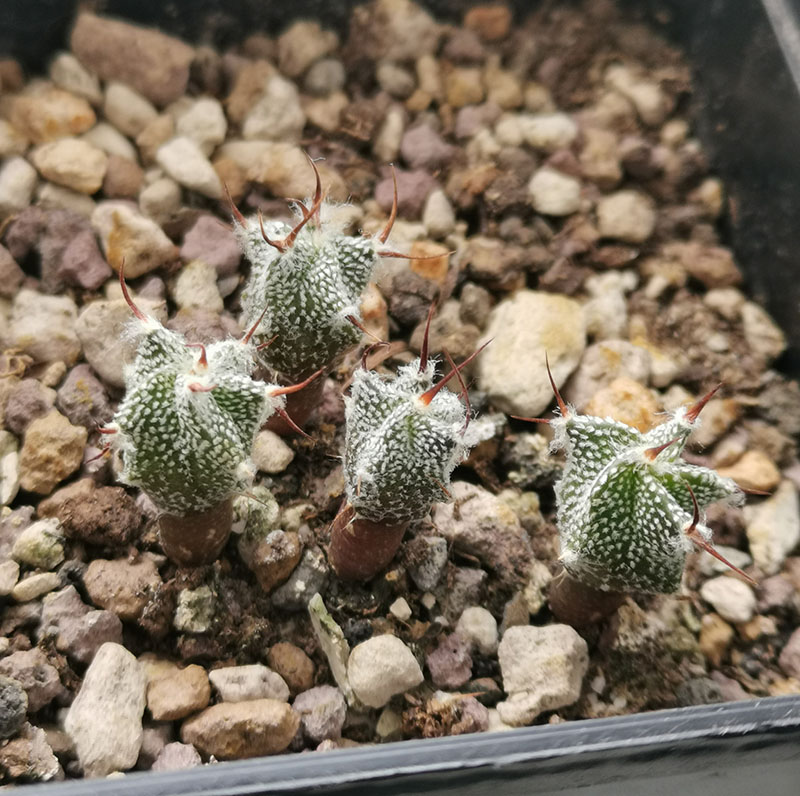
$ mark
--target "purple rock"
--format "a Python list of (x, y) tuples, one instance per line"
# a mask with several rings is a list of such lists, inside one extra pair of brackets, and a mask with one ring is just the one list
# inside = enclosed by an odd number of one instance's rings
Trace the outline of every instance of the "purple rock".
[(173, 742), (165, 745), (159, 754), (152, 766), (152, 771), (168, 771), (188, 769), (198, 766), (202, 764), (202, 760), (198, 752), (192, 744), (186, 744), (178, 742)]
[(318, 743), (326, 739), (335, 739), (340, 737), (346, 714), (347, 708), (345, 700), (340, 690), (332, 686), (318, 686), (310, 689), (298, 695), (294, 701), (293, 708), (301, 715), (301, 725), (305, 736), (314, 743)]
[(53, 210), (47, 212), (44, 230), (37, 246), (41, 257), (41, 271), (42, 287), (45, 292), (55, 293), (62, 289), (66, 281), (61, 269), (63, 255), (67, 247), (80, 235), (87, 232), (93, 236), (90, 224), (87, 218), (73, 212), (65, 210)]
[(79, 364), (72, 368), (57, 393), (57, 406), (73, 425), (80, 425), (92, 430), (110, 420), (113, 412), (106, 389), (88, 364)]
[(465, 28), (454, 28), (448, 38), (443, 50), (443, 55), (446, 59), (458, 63), (478, 63), (484, 60), (486, 54), (485, 49), (477, 33)]
[(471, 138), (481, 127), (492, 125), (500, 116), (502, 112), (501, 108), (493, 102), (488, 102), (480, 105), (466, 106), (460, 109), (457, 114), (454, 129), (455, 136), (459, 139)]
[(20, 437), (32, 421), (47, 414), (54, 407), (56, 396), (55, 391), (42, 385), (38, 380), (31, 378), (21, 379), (10, 394), (6, 406), (4, 418), (6, 427)]
[(465, 696), (458, 700), (459, 719), (451, 727), (451, 735), (474, 733), (487, 731), (489, 726), (489, 712), (487, 707), (482, 704), (473, 696)]
[(472, 672), (472, 659), (469, 651), (470, 643), (459, 635), (454, 633), (441, 639), (437, 648), (427, 655), (426, 662), (434, 685), (439, 688), (452, 689), (460, 687), (470, 679)]
[[(427, 171), (421, 170), (406, 171), (397, 169), (396, 173), (398, 188), (398, 211), (400, 216), (407, 218), (419, 218), (428, 195), (437, 185), (436, 181)], [(392, 207), (393, 199), (393, 182), (390, 174), (376, 185), (375, 198), (383, 211), (388, 213)]]
[(70, 585), (60, 591), (46, 595), (43, 602), (39, 631), (39, 637), (54, 636), (57, 649), (84, 665), (90, 663), (99, 647), (106, 642), (122, 643), (122, 623), (115, 613), (105, 610), (96, 610), (83, 603), (74, 587)]
[(800, 678), (800, 628), (793, 632), (780, 655), (778, 661), (781, 668), (789, 677)]
[(231, 275), (237, 271), (242, 255), (240, 247), (232, 231), (219, 219), (210, 215), (202, 215), (185, 235), (180, 251), (181, 258), (186, 261), (199, 259), (215, 267), (219, 276), (226, 276)]
[(413, 169), (422, 169), (435, 170), (449, 161), (452, 155), (452, 147), (446, 143), (436, 131), (426, 124), (422, 124), (406, 130), (401, 140), (400, 153), (406, 163)]
[(18, 262), (22, 261), (36, 246), (46, 222), (46, 214), (39, 206), (30, 206), (19, 213), (9, 225), (5, 233), (4, 242), (12, 257)]
[(101, 286), (112, 276), (113, 272), (103, 256), (97, 243), (96, 237), (92, 231), (87, 229), (79, 233), (67, 245), (63, 251), (60, 262), (58, 272), (62, 279), (68, 284), (90, 290), (96, 290)]
[(8, 249), (0, 244), (0, 296), (11, 298), (15, 295), (25, 277), (24, 273), (11, 254)]

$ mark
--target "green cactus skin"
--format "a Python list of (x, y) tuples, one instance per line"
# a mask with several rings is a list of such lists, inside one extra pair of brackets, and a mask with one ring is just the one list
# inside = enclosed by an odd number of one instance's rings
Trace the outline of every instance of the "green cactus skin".
[(466, 456), (470, 447), (465, 438), (466, 411), (458, 396), (446, 390), (438, 391), (427, 404), (422, 397), (434, 387), (435, 365), (431, 360), (422, 366), (418, 359), (400, 368), (396, 379), (388, 380), (371, 371), (359, 369), (354, 375), (350, 396), (345, 399), (346, 432), (344, 466), (347, 499), (359, 516), (377, 522), (397, 523), (423, 518), (434, 502), (446, 499), (452, 471)]
[(720, 499), (739, 505), (745, 496), (733, 481), (705, 467), (691, 465), (680, 458), (701, 409), (713, 392), (690, 408), (678, 408), (666, 422), (645, 433), (614, 420), (577, 414), (574, 409), (565, 405), (556, 391), (562, 415), (549, 421), (554, 433), (552, 450), (565, 449), (566, 465), (561, 479), (555, 484), (562, 562), (568, 574), (587, 587), (605, 592), (672, 593), (680, 587), (687, 553), (696, 545), (710, 550), (711, 530), (699, 521), (699, 510)]
[(182, 516), (210, 510), (247, 486), (254, 473), (249, 458), (254, 438), (262, 423), (284, 403), (273, 387), (250, 377), (255, 365), (255, 348), (251, 340), (228, 340), (191, 348), (181, 334), (165, 329), (158, 321), (141, 313), (131, 304), (136, 318), (134, 331), (140, 338), (135, 362), (125, 371), (126, 394), (110, 424), (102, 431), (110, 435), (110, 445), (122, 454), (123, 470), (119, 477), (123, 483), (141, 488), (162, 512)]

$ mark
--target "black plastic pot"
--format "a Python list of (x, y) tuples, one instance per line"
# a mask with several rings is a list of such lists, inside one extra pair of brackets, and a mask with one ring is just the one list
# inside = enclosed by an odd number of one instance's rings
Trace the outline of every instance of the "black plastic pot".
[[(800, 792), (800, 697), (793, 696), (664, 711), (618, 718), (526, 728), (504, 733), (407, 742), (326, 753), (264, 758), (165, 774), (135, 774), (109, 781), (81, 781), (24, 788), (24, 794), (135, 796), (253, 796), (270, 793), (367, 794), (457, 793), (463, 796), (482, 794), (609, 794), (712, 796), (789, 796)], [(695, 71), (697, 128), (738, 212), (728, 221), (730, 241), (747, 276), (749, 292), (764, 303), (786, 331), (791, 345), (780, 365), (792, 375), (800, 375), (800, 225), (797, 220), (800, 171), (797, 137), (800, 126), (800, 2), (796, 0), (623, 0), (630, 12), (658, 25), (686, 51)], [(208, 30), (210, 15), (217, 44), (225, 45), (254, 30), (281, 31), (292, 18), (311, 16), (343, 29), (353, 2), (241, 0), (108, 0), (99, 10), (161, 28), (192, 40)], [(43, 65), (48, 54), (62, 46), (77, 3), (64, 0), (4, 0), (0, 5), (0, 51), (14, 55), (33, 68)], [(457, 0), (430, 0), (422, 2), (443, 18), (458, 18), (470, 3)], [(533, 0), (517, 0), (513, 5), (530, 10)]]

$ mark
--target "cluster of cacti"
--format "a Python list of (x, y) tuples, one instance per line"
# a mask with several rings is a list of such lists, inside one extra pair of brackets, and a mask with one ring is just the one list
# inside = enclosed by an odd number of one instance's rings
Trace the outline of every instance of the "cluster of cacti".
[(459, 371), (479, 353), (480, 349), (456, 368), (447, 354), (452, 370), (436, 383), (436, 363), (428, 357), (428, 337), (433, 307), (428, 320), (420, 357), (399, 369), (395, 378), (385, 378), (363, 367), (355, 372), (350, 394), (345, 400), (346, 431), (344, 457), (346, 501), (332, 528), (329, 556), (332, 565), (341, 577), (366, 579), (385, 567), (394, 555), (408, 524), (425, 516), (434, 502), (449, 499), (450, 477), (455, 467), (465, 459), (471, 445), (466, 435), (470, 418), (468, 401), (463, 405), (458, 395), (442, 388), (454, 377), (459, 378), (464, 398), (468, 395)]
[[(740, 504), (745, 495), (733, 481), (707, 468), (686, 463), (680, 456), (705, 404), (715, 394), (717, 387), (689, 408), (678, 408), (664, 423), (645, 433), (612, 419), (579, 414), (563, 401), (550, 375), (560, 414), (548, 422), (554, 433), (552, 450), (565, 449), (567, 463), (555, 488), (562, 562), (567, 575), (593, 592), (623, 594), (628, 592), (671, 593), (679, 589), (688, 552), (696, 546), (727, 562), (711, 547), (711, 530), (701, 522), (701, 509), (720, 499)], [(563, 595), (555, 594), (553, 602), (563, 610)], [(573, 585), (563, 586), (574, 592)], [(611, 608), (613, 600), (605, 602)]]

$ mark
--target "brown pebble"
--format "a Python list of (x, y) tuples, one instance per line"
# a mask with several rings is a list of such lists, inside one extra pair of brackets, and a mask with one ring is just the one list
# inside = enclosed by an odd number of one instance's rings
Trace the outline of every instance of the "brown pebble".
[(463, 21), (464, 27), (477, 32), (485, 41), (496, 41), (505, 37), (509, 32), (512, 20), (511, 10), (505, 4), (473, 6), (465, 15)]
[(162, 583), (156, 566), (151, 557), (141, 557), (138, 561), (132, 562), (127, 559), (118, 559), (112, 560), (96, 559), (91, 562), (84, 575), (83, 579), (88, 595), (94, 604), (113, 612), (123, 620), (134, 621), (138, 619), (149, 600), (151, 595)]
[(267, 661), (270, 667), (283, 678), (289, 687), (292, 696), (309, 689), (314, 685), (315, 666), (313, 662), (304, 651), (295, 645), (288, 642), (279, 642), (271, 647), (268, 654)]

